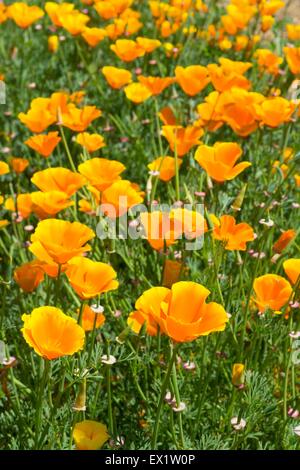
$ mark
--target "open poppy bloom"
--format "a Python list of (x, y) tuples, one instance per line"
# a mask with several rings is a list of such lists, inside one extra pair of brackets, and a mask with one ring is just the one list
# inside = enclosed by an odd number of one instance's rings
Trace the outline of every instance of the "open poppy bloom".
[(209, 64), (207, 67), (211, 81), (215, 89), (216, 90), (222, 92), (229, 90), (234, 87), (238, 87), (247, 90), (252, 86), (248, 79), (243, 76), (243, 74), (252, 64), (238, 62), (228, 61), (230, 63), (224, 62), (219, 66), (216, 64)]
[(259, 309), (260, 312), (264, 312), (265, 310), (270, 309), (277, 313), (281, 313), (280, 310), (283, 306), (287, 304), (292, 294), (292, 288), (290, 284), (287, 280), (280, 276), (273, 274), (267, 274), (260, 277), (256, 278), (253, 284), (253, 288), (256, 295), (254, 301)]
[(180, 157), (184, 156), (192, 147), (201, 143), (199, 139), (204, 133), (202, 129), (198, 127), (190, 126), (185, 128), (181, 126), (172, 126), (168, 125), (162, 127), (162, 134), (167, 140), (170, 146), (171, 150), (175, 153)]
[[(137, 185), (127, 180), (119, 180), (121, 181), (116, 181), (110, 186), (103, 191), (101, 203), (102, 203), (104, 208), (104, 212), (111, 218), (120, 217), (125, 214), (128, 210), (134, 206), (142, 203), (144, 198), (144, 194)], [(105, 209), (105, 206), (110, 207), (107, 213)]]
[(85, 257), (79, 256), (71, 259), (66, 270), (66, 274), (71, 285), (81, 299), (89, 299), (106, 292), (117, 289), (119, 284), (116, 278), (117, 274), (110, 265), (100, 262), (93, 261)]
[(39, 261), (35, 260), (23, 264), (19, 267), (15, 269), (14, 274), (14, 279), (18, 285), (22, 288), (23, 291), (28, 293), (33, 292), (44, 279), (44, 272)]
[(96, 151), (106, 146), (104, 139), (101, 135), (94, 133), (96, 134), (92, 134), (85, 132), (81, 133), (79, 133), (76, 137), (76, 142), (83, 146), (82, 147), (86, 148), (87, 151), (91, 153)]
[(59, 4), (55, 2), (50, 1), (45, 3), (45, 9), (47, 13), (54, 25), (58, 27), (62, 27), (62, 24), (60, 20), (60, 15), (65, 15), (63, 14), (69, 13), (74, 10), (75, 7), (73, 3), (65, 3)]
[(172, 77), (154, 77), (148, 76), (148, 77), (141, 75), (138, 78), (139, 82), (143, 85), (150, 91), (151, 95), (155, 96), (161, 94), (163, 90), (172, 84), (176, 81), (176, 79)]
[(248, 167), (251, 166), (251, 162), (242, 162), (236, 165), (236, 161), (242, 156), (242, 149), (238, 144), (229, 142), (225, 143), (217, 143), (212, 147), (205, 145), (199, 146), (195, 154), (195, 159), (203, 169), (207, 172), (210, 177), (216, 181), (221, 182), (228, 180), (232, 180)]
[(119, 16), (129, 8), (133, 2), (133, 0), (98, 0), (95, 4), (95, 9), (97, 12), (103, 19), (108, 20), (116, 17)]
[(152, 96), (152, 94), (148, 87), (147, 87), (141, 83), (131, 83), (123, 89), (127, 98), (131, 101), (137, 104), (139, 104), (145, 101)]
[(58, 132), (57, 131), (53, 132), (49, 132), (48, 134), (39, 134), (31, 137), (25, 141), (25, 144), (46, 158), (49, 157), (57, 145), (61, 141), (61, 137), (58, 136)]
[(102, 72), (105, 77), (105, 78), (110, 86), (115, 89), (119, 89), (131, 82), (132, 78), (132, 76), (131, 72), (125, 69), (110, 66), (106, 66), (102, 68)]
[(105, 316), (101, 313), (99, 313), (95, 311), (88, 305), (84, 305), (83, 311), (82, 314), (82, 323), (81, 325), (85, 332), (92, 331), (95, 329), (100, 328), (105, 322)]
[(9, 171), (9, 166), (6, 162), (0, 161), (0, 175), (3, 175), (9, 173), (10, 169)]
[(25, 29), (27, 28), (36, 21), (44, 16), (44, 11), (37, 6), (30, 6), (23, 2), (15, 2), (7, 7), (7, 11), (8, 17), (12, 19), (20, 28)]
[(145, 325), (147, 334), (154, 337), (157, 333), (157, 321), (153, 318), (154, 311), (157, 316), (161, 315), (160, 314), (160, 307), (161, 303), (169, 294), (169, 289), (165, 287), (154, 287), (147, 290), (139, 297), (135, 304), (135, 308), (136, 310), (130, 313), (128, 318), (127, 323), (133, 331), (138, 335), (141, 329)]
[(284, 50), (285, 55), (289, 68), (290, 69), (292, 73), (296, 75), (300, 73), (300, 47), (286, 47), (282, 50)]
[(36, 308), (29, 314), (21, 315), (24, 325), (21, 330), (25, 340), (35, 351), (39, 355), (46, 359), (51, 360), (64, 356), (72, 355), (83, 348), (85, 339), (85, 334), (83, 328), (77, 324), (76, 320), (65, 314), (58, 308), (49, 306)]
[(45, 192), (39, 191), (31, 193), (32, 211), (36, 213), (39, 218), (43, 219), (49, 216), (54, 216), (59, 212), (75, 204), (70, 200), (68, 194), (62, 191), (53, 190)]
[(78, 166), (78, 170), (90, 183), (93, 186), (100, 191), (103, 191), (116, 181), (121, 180), (120, 174), (125, 170), (125, 166), (121, 163), (114, 160), (110, 160), (102, 158), (93, 158), (86, 161)]
[(290, 229), (283, 232), (273, 246), (273, 251), (277, 253), (282, 253), (283, 250), (295, 239), (296, 235), (296, 231), (292, 229)]
[(295, 285), (298, 282), (300, 274), (300, 258), (296, 259), (297, 258), (291, 258), (285, 261), (284, 260), (283, 267), (285, 272), (289, 279), (290, 279), (291, 283)]
[(150, 53), (154, 51), (156, 49), (161, 46), (161, 42), (160, 41), (156, 39), (152, 39), (145, 37), (137, 37), (136, 41), (139, 46), (146, 52), (144, 53)]
[(178, 231), (175, 233), (174, 221), (171, 216), (170, 213), (157, 211), (150, 212), (141, 212), (140, 219), (144, 229), (145, 237), (149, 243), (152, 248), (156, 250), (161, 250), (176, 243), (177, 239), (181, 236), (182, 232), (182, 226), (178, 227)]
[(67, 12), (61, 12), (59, 15), (59, 20), (63, 28), (68, 31), (71, 35), (76, 36), (84, 32), (86, 25), (90, 20), (89, 16), (82, 13), (78, 10), (74, 10)]
[(42, 192), (57, 191), (63, 192), (69, 197), (73, 195), (73, 194), (85, 184), (86, 180), (81, 174), (75, 173), (68, 169), (63, 167), (57, 167), (55, 168), (48, 168), (44, 170), (36, 172), (31, 179), (32, 183), (34, 183)]
[(69, 103), (67, 112), (61, 114), (62, 125), (72, 130), (77, 132), (81, 132), (85, 131), (88, 126), (96, 119), (101, 116), (102, 112), (94, 106), (85, 106), (82, 108), (77, 108), (73, 103)]
[(35, 133), (40, 133), (44, 131), (47, 127), (56, 122), (56, 118), (47, 108), (40, 106), (34, 106), (29, 109), (27, 113), (19, 113), (18, 116), (19, 120), (31, 131)]
[(295, 109), (295, 104), (282, 97), (272, 97), (264, 100), (263, 102), (256, 106), (256, 111), (263, 124), (273, 128), (277, 127), (282, 124), (290, 121), (293, 113)]
[[(107, 430), (107, 427), (103, 424), (95, 421), (89, 420), (85, 420), (75, 424), (72, 434), (77, 448), (79, 450), (97, 450), (101, 448), (108, 439), (109, 437)], [(107, 1), (102, 3), (108, 3)], [(98, 5), (99, 3), (95, 4)]]
[(199, 65), (192, 65), (184, 68), (178, 65), (175, 69), (175, 73), (176, 79), (183, 91), (190, 96), (194, 96), (206, 87), (210, 81), (210, 76), (209, 76), (207, 68)]
[(15, 212), (18, 210), (18, 215), (22, 217), (22, 218), (26, 218), (31, 214), (33, 209), (32, 206), (32, 201), (31, 194), (25, 193), (23, 194), (19, 194), (17, 197), (17, 204), (15, 203), (15, 199), (11, 197), (6, 199), (4, 206), (5, 206), (5, 209), (10, 211)]
[(130, 62), (134, 60), (139, 57), (143, 56), (145, 53), (145, 51), (139, 44), (132, 40), (124, 39), (120, 39), (116, 41), (116, 43), (111, 45), (110, 48), (122, 61), (126, 62)]
[(151, 324), (148, 319), (160, 326), (160, 331), (177, 342), (185, 342), (194, 340), (200, 336), (205, 336), (213, 332), (219, 331), (223, 331), (228, 321), (228, 315), (222, 306), (214, 302), (206, 303), (206, 299), (211, 292), (203, 286), (194, 282), (181, 281), (173, 284), (171, 289), (160, 287), (154, 287), (145, 292), (138, 300), (136, 304), (140, 309), (141, 315), (146, 318), (146, 325)]
[(81, 34), (81, 35), (86, 42), (90, 47), (95, 47), (107, 36), (107, 32), (103, 28), (91, 27), (93, 28), (87, 27), (86, 26)]
[(238, 250), (245, 251), (247, 247), (246, 248), (246, 243), (255, 239), (253, 230), (249, 224), (245, 223), (241, 223), (237, 224), (233, 216), (227, 215), (222, 215), (219, 221), (214, 218), (212, 220), (215, 226), (213, 232), (213, 237), (214, 239), (222, 241), (226, 250)]
[[(153, 174), (157, 174), (158, 178), (163, 181), (166, 182), (170, 181), (175, 175), (176, 171), (175, 170), (175, 158), (170, 156), (163, 156), (156, 159), (149, 164), (148, 163), (148, 168), (150, 169)], [(180, 159), (178, 162), (179, 169), (182, 163)]]
[(95, 234), (90, 228), (85, 225), (78, 222), (72, 222), (55, 219), (49, 219), (39, 222), (35, 231), (31, 236), (32, 243), (29, 248), (29, 249), (39, 260), (47, 262), (54, 262), (58, 264), (64, 264), (74, 257), (82, 254), (90, 250), (90, 246), (84, 244), (91, 239), (94, 238)]
[(29, 163), (29, 162), (27, 159), (23, 158), (12, 157), (11, 159), (10, 157), (10, 164), (14, 171), (18, 174), (22, 173), (28, 167)]
[(279, 71), (279, 66), (283, 63), (283, 59), (270, 51), (272, 50), (266, 49), (258, 49), (255, 54), (257, 58), (259, 66), (262, 70), (266, 70), (269, 73), (274, 75), (278, 75)]

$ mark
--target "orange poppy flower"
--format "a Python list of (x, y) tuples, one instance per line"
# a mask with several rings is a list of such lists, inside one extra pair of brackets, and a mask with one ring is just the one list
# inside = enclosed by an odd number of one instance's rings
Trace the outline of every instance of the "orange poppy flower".
[(136, 41), (139, 46), (146, 52), (144, 53), (150, 53), (154, 51), (156, 49), (161, 46), (161, 42), (159, 40), (147, 38), (148, 37), (137, 37)]
[(104, 190), (102, 194), (102, 198), (101, 202), (112, 206), (115, 212), (113, 213), (110, 211), (107, 215), (112, 218), (116, 217), (120, 217), (126, 213), (130, 208), (143, 202), (144, 193), (140, 191), (137, 185), (126, 180), (114, 181), (111, 186)]
[(259, 106), (265, 100), (264, 96), (258, 93), (248, 92), (240, 88), (232, 88), (231, 90), (221, 94), (218, 103), (218, 108), (222, 116), (222, 120), (226, 122), (239, 136), (247, 136), (257, 129), (260, 118), (258, 114)]
[(273, 246), (273, 251), (277, 253), (282, 253), (283, 250), (288, 246), (291, 241), (295, 239), (296, 235), (296, 231), (292, 229), (290, 229), (283, 232)]
[(26, 140), (25, 144), (46, 158), (48, 158), (51, 154), (57, 145), (61, 141), (61, 137), (58, 136), (58, 132), (50, 132), (47, 134), (41, 134), (33, 136)]
[[(163, 181), (167, 182), (171, 180), (175, 175), (176, 171), (175, 170), (175, 158), (168, 156), (161, 156), (163, 157), (159, 157), (153, 161), (149, 164), (148, 163), (148, 167), (151, 171), (152, 172), (156, 174), (157, 173), (158, 178)], [(182, 163), (180, 159), (178, 162), (179, 169)]]
[[(230, 66), (225, 65), (225, 63), (219, 66), (216, 64), (209, 64), (207, 67), (211, 81), (214, 87), (218, 91), (223, 92), (232, 88), (237, 87), (247, 90), (251, 87), (251, 83), (241, 74), (249, 68), (249, 65), (242, 66), (238, 67), (238, 69), (236, 65), (232, 66), (233, 61), (230, 61)], [(236, 64), (244, 64), (239, 62)]]
[(41, 261), (49, 262), (49, 260), (58, 264), (64, 264), (76, 256), (79, 256), (91, 249), (89, 245), (85, 245), (87, 241), (88, 241), (95, 237), (94, 232), (87, 226), (78, 222), (71, 222), (62, 220), (52, 219), (49, 219), (39, 222), (34, 233), (31, 236), (32, 243), (28, 249)]
[(300, 24), (287, 24), (286, 27), (288, 38), (289, 40), (294, 41), (300, 40)]
[(10, 164), (14, 171), (18, 174), (22, 173), (28, 167), (29, 163), (29, 162), (27, 159), (23, 158), (12, 157), (10, 160)]
[(15, 204), (15, 202), (14, 198), (7, 198), (4, 205), (6, 210), (7, 210), (15, 212), (18, 208), (18, 213), (22, 218), (26, 218), (31, 214), (32, 210), (32, 201), (31, 194), (24, 193), (26, 194), (19, 194), (17, 197), (17, 204)]
[(292, 288), (290, 284), (287, 280), (280, 276), (273, 274), (267, 274), (260, 277), (256, 278), (253, 284), (253, 288), (257, 297), (253, 299), (259, 309), (260, 312), (264, 312), (265, 310), (270, 309), (275, 311), (275, 313), (281, 313), (280, 310), (289, 300), (291, 296), (292, 292)]
[(82, 316), (82, 328), (83, 328), (85, 332), (92, 331), (101, 327), (105, 322), (105, 317), (102, 313), (98, 313), (93, 310), (90, 306), (86, 305), (84, 305)]
[(29, 315), (25, 314), (22, 317), (24, 325), (21, 330), (25, 340), (35, 351), (39, 355), (46, 359), (51, 360), (68, 355), (72, 355), (83, 348), (85, 339), (85, 334), (83, 328), (76, 323), (76, 320), (66, 315), (59, 308), (48, 306), (36, 308)]
[(145, 291), (138, 299), (135, 304), (135, 308), (136, 310), (130, 313), (127, 322), (128, 326), (138, 335), (144, 324), (146, 327), (146, 332), (151, 336), (155, 336), (157, 333), (157, 323), (153, 317), (154, 311), (158, 317), (160, 314), (160, 308), (162, 301), (164, 301), (169, 294), (169, 289), (162, 287), (155, 287)]
[(86, 26), (84, 30), (81, 34), (81, 35), (88, 45), (92, 47), (96, 47), (107, 35), (105, 29), (94, 27), (90, 28)]
[(176, 243), (177, 239), (181, 236), (182, 232), (182, 226), (178, 227), (177, 224), (177, 231), (175, 231), (174, 222), (174, 218), (172, 218), (170, 213), (157, 211), (153, 211), (151, 212), (142, 212), (140, 216), (141, 224), (143, 225), (145, 237), (152, 248), (158, 251), (163, 249)]
[(102, 191), (109, 187), (113, 183), (121, 179), (120, 174), (125, 170), (125, 166), (121, 163), (114, 160), (110, 160), (102, 158), (93, 158), (86, 161), (78, 166), (78, 170), (94, 187), (100, 191)]
[(296, 285), (299, 279), (300, 273), (300, 258), (296, 259), (297, 258), (291, 258), (285, 261), (284, 260), (283, 267), (285, 272), (292, 284)]
[(286, 122), (289, 122), (295, 109), (295, 104), (282, 97), (272, 97), (266, 99), (260, 104), (256, 106), (256, 111), (263, 124), (274, 128)]
[(56, 35), (52, 35), (48, 37), (48, 50), (53, 53), (57, 52), (59, 45), (59, 37)]
[(163, 90), (172, 84), (176, 81), (176, 79), (171, 77), (166, 77), (162, 78), (158, 77), (150, 77), (152, 76), (146, 77), (142, 75), (141, 74), (138, 78), (139, 82), (147, 88), (147, 89), (152, 93), (150, 94), (155, 96), (161, 94)]
[(296, 75), (300, 73), (300, 47), (284, 47), (284, 52), (289, 68), (290, 69), (292, 73)]
[(173, 152), (177, 152), (177, 155), (180, 157), (184, 156), (192, 147), (201, 143), (199, 139), (204, 133), (202, 129), (193, 126), (189, 126), (185, 128), (181, 126), (162, 126), (162, 135), (167, 139), (171, 149)]
[(207, 223), (202, 214), (196, 211), (189, 210), (185, 208), (175, 208), (170, 211), (170, 216), (173, 223), (174, 231), (176, 233), (183, 233), (185, 237), (189, 240), (194, 239), (203, 235), (208, 230)]
[(43, 192), (38, 191), (31, 193), (32, 211), (36, 213), (39, 218), (43, 219), (49, 216), (55, 215), (59, 212), (73, 205), (74, 205), (74, 201), (70, 201), (68, 195), (64, 192), (55, 190), (51, 190), (53, 191)]
[(75, 36), (80, 34), (84, 32), (86, 25), (90, 20), (89, 16), (86, 15), (75, 9), (69, 12), (61, 12), (59, 15), (59, 20), (63, 28), (68, 31), (71, 35)]
[(192, 65), (184, 68), (178, 65), (175, 69), (175, 74), (177, 81), (184, 92), (190, 96), (194, 96), (204, 89), (210, 81), (210, 76), (209, 76), (207, 68), (199, 65)]
[(26, 263), (15, 269), (14, 274), (14, 279), (18, 285), (22, 288), (23, 291), (28, 293), (33, 292), (44, 279), (44, 272), (39, 261), (33, 259), (33, 261)]
[(55, 2), (46, 2), (45, 5), (45, 9), (48, 15), (55, 26), (62, 27), (62, 24), (59, 18), (61, 16), (59, 15), (63, 15), (66, 13), (70, 13), (75, 7), (73, 3), (65, 3), (59, 4)]
[(177, 123), (177, 119), (173, 112), (171, 108), (167, 106), (167, 107), (162, 108), (158, 114), (159, 117), (163, 123), (163, 124), (168, 125), (175, 126), (179, 123)]
[(246, 223), (242, 223), (236, 224), (234, 217), (227, 215), (222, 215), (218, 224), (214, 224), (213, 237), (214, 239), (222, 241), (226, 250), (237, 250), (246, 251), (246, 243), (255, 239), (253, 230), (250, 225)]
[[(206, 299), (211, 292), (203, 286), (194, 282), (185, 282), (183, 281), (173, 284), (171, 289), (160, 288), (155, 287), (147, 291), (147, 303), (151, 309), (151, 314), (154, 320), (160, 327), (161, 332), (178, 342), (185, 342), (194, 340), (201, 336), (205, 336), (213, 332), (219, 331), (223, 331), (228, 321), (228, 316), (223, 307), (215, 302), (206, 303)], [(163, 294), (160, 299), (158, 292)], [(160, 306), (157, 305), (160, 300)]]
[(107, 264), (94, 261), (84, 257), (80, 256), (71, 259), (66, 270), (66, 274), (71, 285), (81, 299), (89, 299), (106, 292), (117, 289), (119, 284), (116, 278), (117, 275), (113, 268)]
[(2, 175), (6, 174), (10, 172), (9, 167), (9, 166), (6, 162), (0, 161), (0, 175)]
[(134, 60), (139, 57), (143, 56), (145, 54), (145, 50), (138, 44), (135, 41), (126, 39), (120, 39), (116, 41), (116, 43), (111, 45), (110, 48), (120, 59), (126, 62), (130, 62)]
[(83, 146), (89, 153), (90, 153), (94, 152), (106, 146), (104, 139), (101, 135), (97, 134), (92, 134), (85, 132), (83, 133), (79, 133), (76, 137), (76, 142)]
[[(76, 423), (73, 429), (72, 435), (78, 450), (97, 450), (101, 448), (105, 442), (109, 439), (109, 435), (107, 431), (107, 427), (103, 424), (95, 421), (89, 420), (84, 420)], [(96, 4), (97, 5), (101, 4), (98, 1)], [(103, 3), (109, 3), (107, 2), (100, 2)]]
[(203, 169), (207, 172), (210, 177), (219, 182), (222, 182), (233, 179), (248, 167), (251, 166), (251, 162), (242, 162), (236, 165), (237, 160), (242, 156), (242, 149), (238, 144), (229, 142), (227, 143), (223, 143), (217, 143), (212, 147), (205, 145), (199, 146), (195, 154), (195, 159)]
[(285, 6), (285, 2), (284, 1), (276, 0), (268, 0), (270, 1), (266, 1), (260, 2), (259, 8), (261, 15), (274, 15), (277, 11)]
[(96, 119), (102, 115), (102, 111), (98, 109), (94, 106), (85, 106), (82, 108), (77, 108), (72, 102), (68, 106), (68, 111), (61, 116), (63, 126), (64, 126), (72, 130), (77, 132), (81, 132), (85, 131), (88, 126)]
[(131, 72), (125, 69), (110, 66), (106, 66), (102, 68), (102, 72), (105, 77), (105, 78), (110, 86), (115, 89), (119, 89), (131, 82), (132, 76)]
[(261, 69), (265, 70), (271, 74), (276, 75), (278, 75), (279, 71), (279, 66), (283, 63), (283, 59), (268, 49), (257, 49), (255, 55), (257, 58), (259, 66)]
[(7, 7), (7, 16), (13, 20), (20, 28), (25, 29), (32, 25), (36, 21), (44, 16), (43, 10), (37, 6), (30, 6), (23, 2), (15, 2)]
[(137, 104), (139, 104), (145, 101), (150, 97), (152, 96), (152, 94), (148, 87), (140, 83), (132, 83), (127, 86), (124, 89), (126, 96), (129, 100)]
[(9, 221), (5, 219), (3, 219), (1, 220), (0, 218), (0, 229), (5, 228), (8, 224), (9, 226)]
[(35, 106), (31, 107), (27, 113), (19, 113), (18, 116), (19, 120), (31, 131), (35, 133), (39, 133), (43, 132), (46, 128), (57, 121), (56, 116), (51, 113), (48, 109), (44, 107)]
[(271, 29), (275, 21), (275, 20), (272, 16), (268, 15), (263, 15), (261, 19), (261, 28), (262, 32), (266, 32), (270, 29)]
[(34, 183), (40, 190), (44, 192), (57, 191), (63, 192), (69, 197), (71, 196), (79, 189), (85, 184), (86, 180), (81, 174), (75, 173), (68, 169), (63, 167), (58, 167), (54, 168), (49, 168), (35, 173), (31, 179), (32, 183)]

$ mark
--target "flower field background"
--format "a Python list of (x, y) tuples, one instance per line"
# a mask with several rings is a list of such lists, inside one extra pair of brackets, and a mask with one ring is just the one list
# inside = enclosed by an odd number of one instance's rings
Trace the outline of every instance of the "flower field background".
[[(180, 449), (300, 449), (300, 258), (299, 254), (300, 162), (300, 2), (261, 0), (202, 1), (198, 0), (143, 1), (131, 0), (79, 0), (75, 2), (0, 2), (1, 155), (0, 167), (0, 448), (13, 450)], [(113, 224), (122, 236), (113, 236)], [(145, 212), (136, 210), (143, 203)]]

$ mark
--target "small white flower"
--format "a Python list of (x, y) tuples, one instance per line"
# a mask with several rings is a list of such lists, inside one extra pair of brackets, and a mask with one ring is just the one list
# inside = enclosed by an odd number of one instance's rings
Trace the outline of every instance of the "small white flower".
[(234, 417), (231, 419), (231, 423), (233, 427), (236, 431), (243, 430), (246, 426), (246, 422), (242, 417), (238, 423), (238, 417)]
[(295, 333), (295, 331), (291, 331), (289, 334), (289, 335), (292, 339), (296, 339), (300, 337), (300, 331), (296, 331)]
[(104, 307), (100, 305), (94, 304), (91, 306), (91, 310), (96, 314), (99, 314), (104, 312)]
[(176, 412), (181, 412), (185, 410), (186, 408), (186, 404), (184, 402), (180, 402), (178, 406), (177, 405), (172, 406), (173, 411)]
[(269, 227), (272, 227), (274, 225), (274, 221), (270, 220), (272, 219), (265, 220), (267, 219), (260, 219), (259, 222), (260, 224), (265, 225)]
[(294, 433), (298, 436), (300, 437), (300, 425), (296, 426), (294, 429)]
[(115, 357), (111, 355), (110, 356), (104, 355), (101, 358), (101, 362), (108, 365), (112, 365), (116, 363), (116, 361), (117, 361)]

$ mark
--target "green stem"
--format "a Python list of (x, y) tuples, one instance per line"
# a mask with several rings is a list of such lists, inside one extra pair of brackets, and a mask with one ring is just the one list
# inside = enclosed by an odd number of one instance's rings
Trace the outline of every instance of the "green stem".
[(156, 417), (155, 422), (154, 431), (152, 436), (151, 445), (151, 449), (155, 451), (157, 444), (157, 440), (159, 429), (160, 421), (160, 417), (165, 396), (167, 388), (169, 383), (174, 361), (175, 361), (178, 345), (173, 348), (172, 349), (172, 344), (171, 347), (171, 351), (172, 351), (167, 370), (163, 383), (162, 383), (160, 395), (157, 407)]

